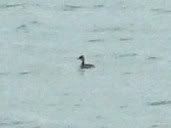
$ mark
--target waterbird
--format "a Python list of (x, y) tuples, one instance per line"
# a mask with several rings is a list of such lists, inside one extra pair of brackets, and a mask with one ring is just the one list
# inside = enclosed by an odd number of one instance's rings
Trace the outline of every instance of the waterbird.
[(84, 55), (82, 55), (78, 57), (78, 60), (81, 60), (82, 62), (80, 66), (81, 69), (84, 69), (95, 68), (95, 65), (91, 64), (85, 64), (85, 59)]

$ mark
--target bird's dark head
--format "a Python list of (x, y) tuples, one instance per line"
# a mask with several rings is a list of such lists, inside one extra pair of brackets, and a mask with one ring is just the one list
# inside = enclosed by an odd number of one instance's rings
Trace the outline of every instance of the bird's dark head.
[(78, 59), (84, 61), (85, 57), (84, 59), (84, 55), (82, 55), (78, 57)]

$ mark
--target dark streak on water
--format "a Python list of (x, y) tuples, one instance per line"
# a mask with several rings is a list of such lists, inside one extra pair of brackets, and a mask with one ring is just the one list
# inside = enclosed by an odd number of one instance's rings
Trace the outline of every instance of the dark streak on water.
[(63, 10), (66, 11), (74, 11), (80, 9), (84, 9), (82, 8), (87, 9), (93, 9), (91, 8), (95, 9), (102, 8), (105, 6), (101, 4), (98, 5), (94, 5), (93, 7), (87, 7), (76, 5), (64, 5), (64, 6)]
[(9, 123), (1, 122), (0, 121), (0, 126), (7, 126), (8, 124)]
[(62, 95), (67, 96), (71, 95), (69, 94), (71, 93), (65, 93)]
[(13, 4), (9, 5), (0, 5), (0, 8), (4, 8), (2, 9), (9, 8), (13, 8), (25, 5), (23, 4)]
[(122, 109), (129, 107), (126, 105), (124, 105), (119, 107)]
[(155, 124), (151, 126), (153, 128), (157, 128), (158, 126), (159, 125)]
[(94, 8), (103, 8), (105, 6), (103, 5), (94, 5)]
[(117, 57), (123, 58), (128, 57), (134, 57), (138, 55), (137, 53), (128, 53), (126, 54), (122, 54)]
[(24, 122), (20, 121), (16, 121), (11, 123), (14, 125), (18, 125), (25, 124)]
[(95, 28), (94, 27), (93, 32), (107, 32), (105, 31), (109, 32), (122, 31), (124, 30), (124, 28), (118, 27), (107, 27), (105, 28)]
[(159, 57), (151, 56), (146, 59), (148, 60), (152, 60), (150, 61), (155, 60), (161, 59)]
[(100, 115), (98, 115), (97, 114), (96, 119), (103, 119), (104, 117)]
[(29, 23), (33, 24), (37, 24), (36, 25), (40, 23), (37, 21), (32, 21)]
[(0, 122), (0, 126), (8, 126), (21, 125), (30, 123), (32, 122), (28, 122), (18, 121), (13, 121), (11, 122)]
[(171, 101), (170, 100), (168, 101), (162, 101), (147, 103), (151, 106), (155, 106), (166, 105), (171, 105)]
[(83, 8), (82, 6), (70, 5), (65, 5), (63, 10), (66, 11), (72, 11)]
[(78, 104), (74, 104), (75, 107), (80, 107), (82, 105)]
[(24, 29), (28, 27), (24, 24), (19, 26), (18, 25), (17, 29)]
[(120, 41), (129, 41), (133, 40), (133, 38), (120, 38)]
[(8, 72), (0, 72), (0, 76), (5, 76), (9, 74)]
[(131, 75), (133, 73), (129, 72), (124, 72), (123, 75)]
[(27, 75), (31, 73), (28, 71), (24, 71), (19, 73), (21, 75)]
[(155, 8), (157, 9), (151, 9), (151, 11), (161, 14), (166, 13), (171, 13), (171, 10), (164, 9), (160, 8)]
[(159, 124), (155, 124), (151, 125), (151, 128), (171, 128), (169, 124), (167, 123), (157, 123)]
[(24, 25), (21, 25), (16, 28), (18, 32), (19, 31), (22, 31), (26, 33), (30, 32), (28, 30), (28, 29), (27, 25), (23, 24)]
[(34, 128), (41, 128), (41, 126), (34, 126), (36, 127), (31, 127)]
[(88, 40), (88, 42), (104, 42), (104, 39), (90, 39), (92, 40)]

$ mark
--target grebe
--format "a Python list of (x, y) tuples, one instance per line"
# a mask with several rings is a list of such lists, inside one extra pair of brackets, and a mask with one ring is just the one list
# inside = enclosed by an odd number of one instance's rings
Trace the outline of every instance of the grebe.
[(85, 59), (84, 55), (81, 55), (78, 59), (82, 61), (81, 65), (80, 66), (81, 69), (85, 69), (94, 68), (96, 67), (92, 64), (85, 64)]

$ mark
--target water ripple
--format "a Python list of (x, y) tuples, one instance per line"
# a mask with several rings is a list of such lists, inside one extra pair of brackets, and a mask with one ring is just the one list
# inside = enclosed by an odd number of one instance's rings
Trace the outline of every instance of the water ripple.
[(154, 106), (167, 105), (171, 105), (171, 100), (167, 100), (169, 101), (160, 101), (148, 103), (150, 106)]

